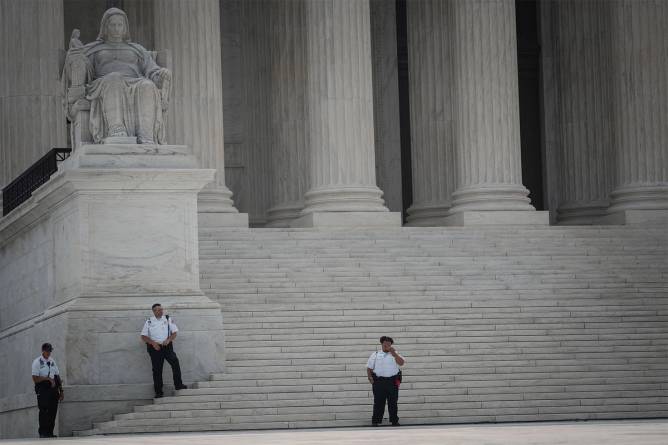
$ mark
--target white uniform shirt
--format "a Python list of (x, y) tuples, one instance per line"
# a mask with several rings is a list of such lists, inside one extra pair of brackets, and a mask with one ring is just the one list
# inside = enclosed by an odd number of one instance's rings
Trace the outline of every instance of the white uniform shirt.
[(155, 316), (151, 316), (145, 323), (141, 333), (142, 336), (148, 337), (152, 340), (162, 344), (170, 335), (178, 331), (177, 326), (173, 323), (171, 319), (168, 321), (166, 315), (157, 320)]
[(53, 358), (45, 359), (41, 354), (33, 361), (32, 366), (32, 375), (34, 376), (54, 378), (55, 375), (59, 375), (59, 370)]
[(367, 362), (367, 368), (372, 369), (375, 374), (379, 377), (392, 377), (399, 373), (400, 368), (392, 354), (381, 351), (376, 352), (372, 353)]

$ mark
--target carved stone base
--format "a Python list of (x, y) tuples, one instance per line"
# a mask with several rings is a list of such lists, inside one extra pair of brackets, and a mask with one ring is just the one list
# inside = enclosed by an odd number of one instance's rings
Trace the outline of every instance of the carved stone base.
[[(61, 434), (67, 434), (71, 424), (80, 428), (84, 419), (100, 421), (146, 397), (144, 392), (119, 403), (100, 393), (100, 387), (151, 385), (151, 362), (138, 335), (154, 303), (163, 303), (181, 330), (175, 344), (186, 383), (206, 379), (211, 372), (224, 372), (223, 321), (219, 306), (200, 291), (197, 219), (197, 193), (214, 178), (214, 170), (197, 168), (197, 160), (185, 146), (116, 145), (95, 144), (82, 146), (60, 165), (59, 170), (20, 207), (0, 221), (0, 295), (4, 302), (0, 332), (0, 357), (12, 357), (2, 369), (2, 384), (28, 389), (24, 368), (36, 355), (35, 346), (47, 340), (54, 344), (58, 363), (68, 385), (82, 390), (68, 395), (61, 414)], [(107, 399), (104, 404), (95, 405), (96, 401)]]
[(137, 144), (137, 138), (132, 136), (112, 136), (105, 138), (103, 141), (104, 144)]

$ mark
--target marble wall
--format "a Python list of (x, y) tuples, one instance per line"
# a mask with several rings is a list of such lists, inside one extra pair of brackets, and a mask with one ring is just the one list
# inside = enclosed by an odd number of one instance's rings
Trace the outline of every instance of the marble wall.
[[(112, 414), (150, 397), (151, 368), (145, 345), (140, 340), (139, 333), (153, 303), (161, 302), (181, 329), (175, 346), (182, 362), (185, 382), (206, 379), (210, 372), (224, 371), (224, 343), (220, 308), (199, 290), (197, 192), (215, 177), (213, 170), (197, 169), (198, 163), (185, 146), (164, 146), (160, 147), (97, 145), (82, 147), (61, 166), (61, 170), (28, 200), (0, 221), (0, 282), (4, 284), (0, 300), (0, 351), (4, 384), (0, 388), (0, 422), (6, 422), (19, 411), (33, 412), (29, 366), (44, 341), (51, 342), (69, 394), (59, 420), (66, 433), (83, 422), (105, 419)], [(11, 434), (28, 435), (35, 432), (14, 429)], [(165, 370), (165, 381), (170, 382), (168, 366)], [(102, 385), (100, 397), (92, 395)]]

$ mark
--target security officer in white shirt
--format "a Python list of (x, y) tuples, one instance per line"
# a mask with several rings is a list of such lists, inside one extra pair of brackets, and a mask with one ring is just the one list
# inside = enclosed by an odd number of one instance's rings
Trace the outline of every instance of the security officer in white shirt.
[(58, 406), (58, 402), (64, 398), (59, 370), (54, 359), (50, 356), (53, 348), (49, 342), (42, 345), (42, 354), (35, 359), (32, 364), (32, 379), (35, 385), (39, 412), (39, 427), (38, 432), (40, 438), (49, 438), (56, 437), (53, 433)]
[(160, 304), (155, 303), (152, 307), (153, 316), (146, 321), (141, 332), (141, 339), (147, 346), (147, 350), (151, 358), (153, 379), (156, 398), (163, 397), (163, 384), (162, 375), (163, 365), (165, 360), (171, 365), (175, 389), (179, 390), (188, 388), (182, 381), (179, 361), (173, 349), (173, 342), (176, 337), (178, 330), (177, 326), (171, 321), (169, 315), (163, 316), (163, 310)]
[(385, 402), (387, 401), (390, 423), (394, 426), (399, 426), (398, 407), (397, 405), (399, 388), (401, 381), (401, 374), (400, 367), (405, 364), (404, 358), (392, 347), (393, 343), (393, 338), (386, 336), (382, 336), (379, 341), (382, 346), (382, 350), (372, 353), (367, 362), (367, 373), (368, 379), (372, 386), (374, 397), (374, 401), (372, 421), (372, 426), (378, 426), (382, 421), (385, 409)]

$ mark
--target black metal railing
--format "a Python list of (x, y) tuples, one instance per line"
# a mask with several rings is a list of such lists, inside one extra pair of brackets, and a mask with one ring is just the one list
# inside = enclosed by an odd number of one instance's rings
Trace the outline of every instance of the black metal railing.
[(35, 190), (48, 181), (52, 174), (57, 171), (57, 164), (70, 156), (71, 148), (53, 148), (18, 177), (2, 189), (3, 207), (3, 216), (5, 216), (29, 198)]

